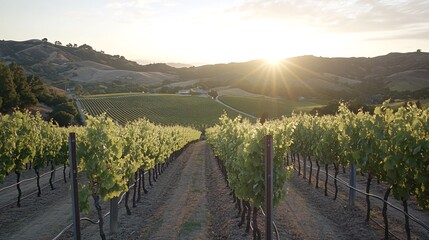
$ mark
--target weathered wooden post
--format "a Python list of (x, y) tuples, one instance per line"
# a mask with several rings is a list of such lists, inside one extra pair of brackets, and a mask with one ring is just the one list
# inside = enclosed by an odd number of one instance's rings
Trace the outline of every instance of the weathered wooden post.
[[(354, 163), (353, 162), (350, 166), (350, 170), (349, 185), (354, 188), (356, 188), (356, 164)], [(355, 206), (355, 200), (356, 192), (354, 189), (350, 188), (349, 191), (349, 207), (352, 208)]]
[(73, 239), (76, 240), (80, 240), (81, 238), (80, 227), (80, 215), (79, 204), (78, 191), (77, 174), (77, 170), (76, 147), (76, 134), (74, 133), (70, 133), (69, 136), (69, 156), (70, 168), (72, 172), (71, 176), (72, 178), (71, 184), (72, 194), (72, 204), (73, 218), (72, 216), (73, 222), (73, 229), (74, 235)]
[(118, 225), (118, 206), (119, 198), (117, 197), (115, 197), (110, 200), (110, 234), (112, 235), (116, 233), (117, 233)]
[(266, 208), (265, 229), (265, 240), (272, 240), (272, 226), (273, 218), (272, 214), (273, 210), (273, 197), (272, 199), (273, 193), (273, 138), (271, 135), (265, 136), (265, 204)]

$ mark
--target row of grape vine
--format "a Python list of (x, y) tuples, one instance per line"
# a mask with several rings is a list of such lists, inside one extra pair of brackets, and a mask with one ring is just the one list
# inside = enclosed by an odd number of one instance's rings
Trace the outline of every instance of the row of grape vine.
[[(103, 114), (96, 117), (87, 116), (87, 125), (83, 127), (74, 127), (62, 128), (51, 122), (44, 121), (40, 115), (33, 115), (28, 112), (16, 111), (9, 115), (0, 115), (0, 171), (0, 183), (4, 180), (5, 176), (14, 171), (17, 176), (17, 183), (20, 182), (21, 172), (26, 170), (31, 163), (37, 175), (38, 194), (40, 197), (39, 174), (39, 169), (49, 165), (54, 169), (56, 164), (64, 164), (64, 170), (68, 160), (68, 133), (76, 132), (78, 167), (79, 172), (86, 175), (88, 183), (79, 185), (79, 202), (82, 211), (89, 211), (89, 197), (93, 198), (99, 218), (100, 236), (105, 239), (100, 203), (100, 198), (106, 201), (126, 192), (128, 199), (129, 187), (139, 179), (139, 192), (143, 173), (149, 171), (149, 181), (154, 180), (162, 173), (172, 158), (177, 156), (184, 147), (190, 142), (199, 139), (201, 133), (195, 129), (178, 126), (158, 126), (142, 119), (121, 126)], [(21, 191), (18, 183), (18, 201), (16, 205), (20, 206)], [(135, 205), (135, 192), (132, 204)], [(127, 205), (127, 213), (131, 213)], [(64, 180), (66, 181), (65, 171)]]
[[(129, 186), (134, 183), (134, 190), (137, 186), (137, 182), (143, 172), (152, 170), (154, 181), (156, 176), (162, 172), (168, 160), (175, 152), (179, 151), (190, 142), (199, 139), (201, 133), (193, 129), (177, 126), (165, 127), (167, 126), (158, 126), (142, 119), (127, 124), (123, 127), (117, 124), (111, 119), (102, 115), (95, 117), (88, 116), (87, 122), (87, 126), (81, 129), (77, 134), (77, 154), (80, 160), (78, 167), (80, 172), (84, 172), (89, 180), (88, 184), (80, 186), (79, 197), (80, 205), (84, 211), (89, 208), (89, 197), (93, 198), (95, 207), (99, 216), (100, 236), (105, 240), (105, 235), (103, 231), (103, 219), (99, 202), (101, 198), (106, 201), (115, 197), (119, 197), (121, 193), (126, 192), (126, 204), (128, 198), (129, 190)], [(127, 205), (126, 205), (128, 213), (131, 213)], [(134, 191), (134, 200), (136, 191)]]
[[(263, 162), (261, 158), (263, 151), (260, 141), (265, 134), (270, 134), (274, 136), (274, 167), (275, 171), (274, 186), (274, 200), (276, 204), (284, 195), (282, 189), (287, 171), (290, 167), (289, 156), (294, 156), (300, 165), (299, 156), (304, 158), (303, 176), (311, 182), (313, 158), (317, 167), (316, 176), (316, 187), (318, 187), (319, 171), (322, 164), (328, 172), (328, 165), (333, 165), (337, 177), (340, 166), (356, 165), (359, 172), (365, 173), (368, 178), (366, 192), (369, 193), (371, 181), (375, 178), (384, 182), (389, 186), (383, 198), (387, 201), (389, 195), (392, 191), (394, 198), (403, 202), (404, 211), (408, 212), (408, 202), (411, 197), (424, 209), (429, 209), (429, 110), (419, 108), (412, 104), (394, 111), (385, 104), (376, 108), (373, 115), (361, 111), (356, 114), (351, 112), (345, 104), (341, 104), (338, 114), (334, 116), (313, 116), (305, 114), (295, 114), (291, 117), (285, 117), (280, 120), (269, 121), (264, 124), (252, 124), (239, 118), (231, 120), (224, 116), (220, 119), (220, 123), (214, 127), (206, 131), (209, 143), (213, 146), (216, 155), (221, 159), (224, 166), (229, 186), (237, 198), (256, 207), (261, 206), (264, 200), (263, 167)], [(385, 224), (385, 234), (388, 238), (387, 204), (384, 204), (383, 213)], [(409, 218), (405, 216), (407, 238), (410, 238)], [(368, 222), (370, 211), (370, 200), (367, 196), (367, 218)], [(307, 175), (307, 161), (310, 165), (309, 177)], [(335, 198), (338, 191), (335, 180)], [(325, 180), (325, 194), (327, 194), (326, 184)], [(301, 174), (301, 166), (298, 173)]]

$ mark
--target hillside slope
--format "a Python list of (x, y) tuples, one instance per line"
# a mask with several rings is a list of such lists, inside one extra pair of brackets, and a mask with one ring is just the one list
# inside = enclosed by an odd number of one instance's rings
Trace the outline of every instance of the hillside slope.
[[(297, 97), (301, 96), (310, 97), (323, 97), (332, 96), (341, 97), (365, 95), (374, 95), (391, 91), (414, 91), (429, 88), (429, 53), (419, 52), (411, 53), (392, 53), (382, 56), (371, 58), (328, 58), (309, 56), (303, 56), (286, 59), (276, 65), (271, 65), (261, 60), (252, 61), (244, 63), (237, 63), (208, 65), (190, 69), (185, 74), (189, 78), (199, 78), (209, 86), (226, 86), (237, 87), (253, 93), (276, 96), (284, 96)], [(402, 85), (408, 86), (403, 89)]]
[(132, 83), (144, 86), (159, 86), (165, 81), (176, 81), (178, 78), (176, 74), (175, 69), (165, 64), (154, 64), (142, 66), (132, 61), (127, 60), (124, 56), (106, 54), (102, 51), (96, 51), (91, 46), (84, 44), (80, 46), (62, 46), (39, 40), (29, 40), (24, 42), (10, 41), (0, 41), (0, 60), (7, 62), (15, 62), (24, 66), (28, 74), (34, 74), (42, 76), (46, 80), (51, 81), (68, 80), (86, 83), (121, 81)]
[(140, 65), (136, 62), (127, 60), (124, 56), (106, 54), (102, 51), (97, 51), (87, 44), (79, 46), (71, 44), (64, 46), (40, 40), (30, 40), (22, 42), (10, 41), (0, 41), (0, 60), (8, 63), (14, 61), (25, 67), (27, 73), (39, 75), (55, 84), (65, 82), (71, 86), (83, 85), (84, 91), (92, 93), (151, 91), (158, 91), (162, 89), (167, 92), (174, 92), (180, 89), (187, 89), (198, 86), (204, 89), (223, 88), (239, 89), (252, 94), (293, 98), (309, 98), (340, 99), (361, 98), (370, 103), (373, 99), (412, 97), (418, 93), (418, 97), (429, 97), (429, 54), (421, 51), (406, 53), (390, 53), (386, 55), (370, 58), (361, 57), (357, 58), (329, 58), (310, 56), (303, 56), (286, 59), (274, 65), (262, 60), (254, 60), (249, 62), (207, 65), (196, 67), (175, 68), (163, 63), (144, 65)]

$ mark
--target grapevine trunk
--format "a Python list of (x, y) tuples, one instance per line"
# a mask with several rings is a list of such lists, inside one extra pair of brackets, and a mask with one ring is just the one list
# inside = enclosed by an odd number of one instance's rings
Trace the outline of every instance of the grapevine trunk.
[(141, 200), (141, 191), (142, 175), (141, 170), (139, 169), (136, 174), (138, 174), (138, 193), (137, 202), (140, 202)]
[(370, 172), (368, 175), (366, 187), (366, 193), (367, 211), (366, 222), (369, 222), (370, 216), (370, 212), (371, 208), (370, 203), (370, 198), (368, 194), (369, 194), (370, 190), (370, 186), (372, 179), (372, 175)]
[(338, 164), (336, 164), (334, 163), (335, 174), (334, 183), (335, 189), (334, 200), (336, 200), (338, 193), (337, 177), (339, 172), (339, 168)]
[(246, 206), (247, 210), (247, 222), (245, 232), (248, 233), (250, 232), (250, 227), (251, 211), (251, 207), (249, 201), (245, 201)]
[(99, 220), (99, 230), (100, 236), (102, 240), (106, 240), (106, 237), (103, 229), (104, 219), (103, 221), (102, 211), (101, 207), (99, 203), (99, 199), (100, 199), (99, 195), (93, 195), (94, 203), (95, 208), (96, 208)]
[(144, 177), (145, 173), (144, 175), (144, 170), (141, 170), (142, 175), (141, 179), (142, 177), (142, 185), (144, 193), (147, 194), (148, 192), (148, 191), (145, 187), (145, 175)]
[(64, 182), (67, 183), (66, 174), (66, 168), (67, 166), (65, 162), (64, 161), (63, 168), (63, 174)]
[(135, 172), (135, 179), (133, 189), (133, 203), (132, 207), (135, 208), (136, 206), (136, 200), (137, 188), (138, 182), (137, 184), (138, 178), (138, 172)]
[(261, 233), (258, 227), (257, 220), (258, 213), (258, 209), (257, 207), (253, 207), (253, 224), (252, 222), (253, 230), (253, 239), (261, 239)]
[(389, 235), (388, 221), (387, 214), (387, 202), (390, 192), (392, 188), (390, 186), (385, 193), (384, 198), (383, 208), (382, 213), (384, 221), (385, 227), (385, 239), (388, 239)]
[(245, 221), (245, 216), (247, 209), (245, 203), (245, 201), (244, 200), (240, 200), (242, 206), (241, 213), (241, 219), (239, 223), (238, 224), (239, 227), (241, 227)]
[(312, 171), (312, 162), (310, 157), (308, 157), (308, 158), (310, 165), (309, 174), (309, 178), (308, 183), (312, 184), (311, 183)]
[(18, 196), (17, 206), (20, 207), (21, 207), (21, 202), (20, 204), (21, 198), (21, 194), (22, 194), (19, 182), (20, 182), (20, 180), (21, 172), (19, 170), (15, 170), (15, 174), (17, 175), (17, 181), (15, 181), (19, 184), (17, 184)]
[(404, 212), (407, 213), (403, 215), (405, 215), (405, 228), (407, 236), (407, 240), (410, 240), (411, 239), (411, 235), (409, 221), (409, 216), (407, 215), (408, 213), (408, 204), (407, 200), (403, 200), (402, 202), (403, 204)]
[(127, 215), (131, 215), (131, 212), (128, 204), (129, 198), (129, 192), (128, 190), (125, 194), (125, 206), (127, 214)]
[(318, 159), (316, 159), (317, 170), (316, 175), (316, 188), (319, 188), (319, 180), (320, 166)]
[(324, 192), (326, 197), (328, 195), (327, 192), (328, 177), (328, 164), (325, 164), (325, 187)]
[(51, 172), (49, 182), (51, 189), (52, 190), (54, 190), (53, 181), (53, 180), (55, 176), (55, 170), (53, 161), (49, 161), (51, 162)]
[(36, 179), (37, 184), (38, 192), (37, 196), (40, 197), (41, 195), (40, 180), (40, 176), (39, 171), (37, 167), (34, 168), (37, 178)]

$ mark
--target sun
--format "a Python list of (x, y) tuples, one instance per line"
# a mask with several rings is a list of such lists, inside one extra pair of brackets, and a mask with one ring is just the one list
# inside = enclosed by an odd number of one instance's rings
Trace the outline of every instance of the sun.
[(269, 65), (276, 66), (280, 64), (280, 63), (286, 59), (286, 58), (280, 51), (273, 49), (274, 50), (265, 52), (263, 59)]
[(269, 64), (270, 65), (271, 65), (275, 66), (280, 64), (284, 59), (285, 58), (277, 57), (270, 57), (268, 58), (264, 58), (265, 62)]

